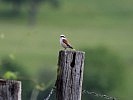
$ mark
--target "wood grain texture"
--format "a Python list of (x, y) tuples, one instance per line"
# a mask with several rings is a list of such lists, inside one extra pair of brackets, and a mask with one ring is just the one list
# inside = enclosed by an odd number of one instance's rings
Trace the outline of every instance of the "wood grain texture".
[(72, 51), (62, 50), (59, 52), (58, 67), (57, 73), (56, 90), (56, 99), (59, 100), (81, 100), (82, 86), (83, 77), (84, 61), (85, 57), (85, 53), (80, 51)]
[(0, 79), (0, 100), (21, 100), (21, 82), (19, 81), (10, 80), (6, 80)]

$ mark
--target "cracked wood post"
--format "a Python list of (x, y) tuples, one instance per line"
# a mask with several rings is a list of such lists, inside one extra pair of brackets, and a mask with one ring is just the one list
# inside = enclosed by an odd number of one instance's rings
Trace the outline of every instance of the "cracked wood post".
[(56, 100), (81, 100), (82, 89), (83, 73), (84, 65), (85, 53), (81, 51), (76, 51), (72, 50), (74, 51), (61, 50), (59, 53), (58, 63), (57, 78), (55, 86), (56, 86)]
[(19, 81), (10, 80), (6, 80), (0, 79), (0, 100), (21, 100), (21, 82)]

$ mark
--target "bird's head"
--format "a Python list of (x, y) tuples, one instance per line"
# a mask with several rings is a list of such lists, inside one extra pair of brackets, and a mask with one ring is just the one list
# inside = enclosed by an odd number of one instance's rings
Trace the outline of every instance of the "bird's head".
[(60, 38), (65, 38), (65, 35), (60, 35)]

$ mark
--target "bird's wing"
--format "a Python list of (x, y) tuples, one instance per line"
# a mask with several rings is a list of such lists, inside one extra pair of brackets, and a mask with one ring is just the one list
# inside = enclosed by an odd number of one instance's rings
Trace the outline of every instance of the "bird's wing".
[(63, 39), (63, 43), (65, 43), (68, 47), (70, 45), (68, 41), (65, 39)]

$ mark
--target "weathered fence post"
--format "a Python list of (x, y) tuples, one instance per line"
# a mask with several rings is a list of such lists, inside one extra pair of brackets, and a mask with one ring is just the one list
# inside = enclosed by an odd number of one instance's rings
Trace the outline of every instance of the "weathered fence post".
[(56, 96), (57, 100), (81, 100), (82, 86), (83, 77), (83, 73), (84, 63), (85, 53), (80, 51), (72, 51), (62, 50), (59, 52), (58, 67), (57, 75), (56, 88)]
[(6, 80), (0, 79), (0, 100), (21, 100), (21, 82), (19, 81), (10, 80)]

